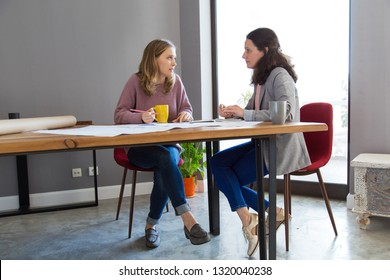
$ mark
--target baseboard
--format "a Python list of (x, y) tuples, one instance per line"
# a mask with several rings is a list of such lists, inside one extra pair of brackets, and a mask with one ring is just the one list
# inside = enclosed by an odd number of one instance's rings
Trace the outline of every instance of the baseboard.
[[(292, 194), (313, 197), (323, 197), (318, 182), (305, 181), (291, 180), (291, 188)], [(341, 184), (326, 183), (326, 188), (329, 199), (333, 199), (345, 201), (346, 198), (349, 192), (349, 188), (347, 185)], [(284, 193), (284, 183), (283, 179), (277, 179), (277, 193)], [(266, 178), (265, 183), (265, 191), (268, 191), (268, 178)]]
[[(90, 188), (80, 189), (74, 190), (62, 191), (33, 194), (30, 195), (30, 207), (32, 208), (49, 207), (58, 205), (80, 203), (94, 201), (94, 187)], [(120, 185), (113, 186), (104, 186), (98, 188), (98, 196), (99, 200), (111, 199), (119, 197)], [(0, 211), (10, 211), (17, 210), (19, 206), (18, 196), (8, 196), (6, 197), (0, 197)], [(143, 183), (137, 183), (136, 195), (150, 194), (152, 189), (152, 182), (147, 182)], [(131, 184), (127, 184), (125, 188), (124, 196), (130, 196)]]
[(347, 209), (353, 210), (352, 209), (354, 208), (355, 204), (354, 198), (354, 194), (349, 193), (347, 196), (346, 200), (347, 202)]
[[(51, 192), (32, 194), (30, 196), (30, 208), (48, 207), (65, 204), (80, 203), (92, 201), (94, 200), (94, 188), (84, 188), (86, 189), (81, 189), (65, 191)], [(99, 200), (118, 198), (119, 195), (120, 185), (116, 185), (112, 186), (104, 186), (98, 188), (98, 194)], [(19, 206), (18, 196), (8, 196), (6, 197), (0, 197), (0, 211), (10, 211), (17, 210)], [(332, 189), (328, 190), (329, 199), (335, 198), (344, 200), (346, 196), (347, 202), (347, 208), (351, 210), (354, 206), (354, 199), (353, 194), (348, 193), (344, 195), (346, 191), (346, 187), (342, 186), (341, 187), (344, 187), (342, 192), (340, 193), (340, 187), (341, 186), (336, 186), (338, 195), (333, 195)], [(146, 182), (142, 183), (137, 183), (136, 195), (150, 194), (152, 189), (153, 182)], [(309, 194), (305, 192), (298, 192), (299, 195), (321, 196), (318, 186), (315, 187), (304, 188), (307, 190), (318, 189), (319, 194), (315, 195)], [(127, 184), (125, 188), (124, 196), (130, 196), (131, 184)], [(278, 192), (282, 192), (283, 183), (278, 180)], [(306, 184), (314, 184), (310, 183), (300, 182), (299, 185)], [(207, 186), (207, 181), (204, 185)], [(266, 187), (266, 191), (268, 191), (267, 186)], [(331, 184), (327, 184), (328, 187)]]

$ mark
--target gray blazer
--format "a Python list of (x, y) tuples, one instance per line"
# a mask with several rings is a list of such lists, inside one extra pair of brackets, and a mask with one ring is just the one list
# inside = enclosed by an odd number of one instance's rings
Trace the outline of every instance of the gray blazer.
[[(298, 95), (294, 80), (292, 78), (284, 68), (278, 67), (271, 72), (264, 85), (262, 85), (260, 95), (260, 110), (254, 111), (254, 104), (255, 92), (244, 109), (244, 120), (249, 121), (270, 121), (269, 105), (269, 101), (287, 100), (287, 115), (286, 122), (300, 122), (300, 108)], [(304, 138), (302, 133), (277, 135), (276, 139), (277, 159), (276, 163), (277, 175), (283, 175), (303, 168), (311, 164)], [(265, 164), (269, 170), (269, 163), (268, 144), (264, 152), (265, 158)]]

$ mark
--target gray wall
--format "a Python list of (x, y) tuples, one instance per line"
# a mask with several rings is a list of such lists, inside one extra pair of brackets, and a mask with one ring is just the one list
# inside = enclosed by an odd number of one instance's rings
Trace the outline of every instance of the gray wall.
[[(390, 153), (390, 51), (390, 1), (386, 0), (353, 0), (351, 3), (351, 40), (350, 103), (350, 160), (354, 159), (359, 153)], [(351, 193), (353, 193), (354, 186), (353, 177), (353, 170), (350, 170), (350, 175), (349, 180)]]
[[(70, 1), (40, 0), (0, 0), (0, 119), (8, 119), (8, 112), (20, 112), (23, 117), (33, 117), (63, 115), (73, 114), (79, 120), (91, 120), (98, 124), (112, 124), (115, 106), (124, 85), (130, 75), (136, 71), (144, 48), (149, 41), (156, 38), (168, 38), (177, 45), (178, 64), (177, 71), (182, 76), (195, 112), (195, 117), (201, 117), (201, 89), (205, 83), (200, 81), (202, 73), (199, 28), (202, 9), (209, 6), (208, 0), (195, 1), (187, 0), (124, 0), (107, 1), (85, 0)], [(58, 153), (34, 155), (28, 156), (30, 187), (31, 193), (35, 193), (91, 187), (93, 183), (92, 177), (87, 176), (87, 168), (92, 165), (92, 152), (85, 151), (74, 153)], [(112, 150), (99, 150), (97, 154), (99, 170), (99, 186), (119, 185), (121, 176), (121, 169), (113, 161)], [(17, 195), (17, 183), (14, 157), (0, 157), (0, 197)], [(71, 178), (71, 168), (82, 167), (83, 178)], [(150, 181), (150, 174), (141, 174), (139, 181)], [(182, 36), (185, 41), (185, 56), (190, 57), (191, 62), (185, 60), (182, 49), (183, 41)], [(184, 63), (194, 63), (185, 67)]]
[[(209, 65), (204, 66), (209, 61), (208, 42), (202, 40), (209, 37), (208, 20), (208, 0), (158, 0), (106, 1), (84, 0), (72, 1), (22, 0), (0, 0), (0, 118), (7, 118), (7, 112), (21, 112), (23, 117), (30, 117), (73, 114), (80, 120), (92, 120), (96, 123), (112, 123), (113, 111), (122, 88), (129, 75), (135, 71), (145, 44), (154, 38), (165, 37), (175, 42), (178, 47), (178, 73), (182, 75), (195, 110), (195, 117), (207, 117), (211, 112), (210, 94), (206, 92), (211, 83)], [(389, 71), (390, 55), (387, 51), (390, 46), (390, 2), (386, 0), (352, 0), (351, 5), (350, 137), (350, 159), (364, 152), (390, 153), (389, 96)], [(90, 187), (93, 183), (91, 178), (86, 176), (76, 179), (71, 178), (71, 168), (82, 167), (84, 173), (93, 160), (90, 152), (29, 155), (30, 178), (32, 193)], [(99, 186), (117, 185), (121, 170), (114, 163), (111, 150), (98, 151)], [(14, 157), (1, 157), (0, 162), (0, 197), (17, 195), (17, 188), (15, 162)], [(349, 180), (353, 194), (353, 179), (351, 170)]]

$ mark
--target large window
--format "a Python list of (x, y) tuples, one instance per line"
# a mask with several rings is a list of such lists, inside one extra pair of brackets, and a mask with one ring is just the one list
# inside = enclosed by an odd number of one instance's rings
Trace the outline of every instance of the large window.
[[(250, 83), (251, 70), (247, 69), (242, 57), (244, 42), (247, 33), (259, 27), (268, 27), (274, 30), (279, 38), (283, 52), (292, 57), (298, 77), (297, 86), (300, 98), (300, 105), (311, 102), (328, 102), (332, 104), (334, 109), (334, 141), (332, 157), (330, 163), (322, 171), (325, 182), (347, 184), (347, 156), (348, 76), (349, 42), (349, 0), (320, 0), (316, 1), (308, 0), (246, 0), (236, 1), (216, 0), (217, 28), (217, 48), (219, 102), (228, 105), (240, 103), (243, 107), (248, 96), (254, 91)], [(221, 142), (221, 150), (236, 143), (236, 141)], [(316, 180), (316, 177), (305, 176), (293, 178), (300, 180)]]

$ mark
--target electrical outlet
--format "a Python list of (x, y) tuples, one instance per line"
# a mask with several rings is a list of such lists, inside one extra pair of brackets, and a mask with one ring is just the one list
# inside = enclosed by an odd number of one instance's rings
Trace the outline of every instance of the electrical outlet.
[(73, 169), (72, 170), (72, 177), (81, 177), (82, 175), (82, 169), (80, 168), (75, 168)]
[[(89, 167), (88, 171), (89, 169), (89, 176), (94, 176), (95, 172), (94, 174), (94, 167)], [(96, 175), (99, 175), (99, 169), (100, 168), (96, 167)]]

